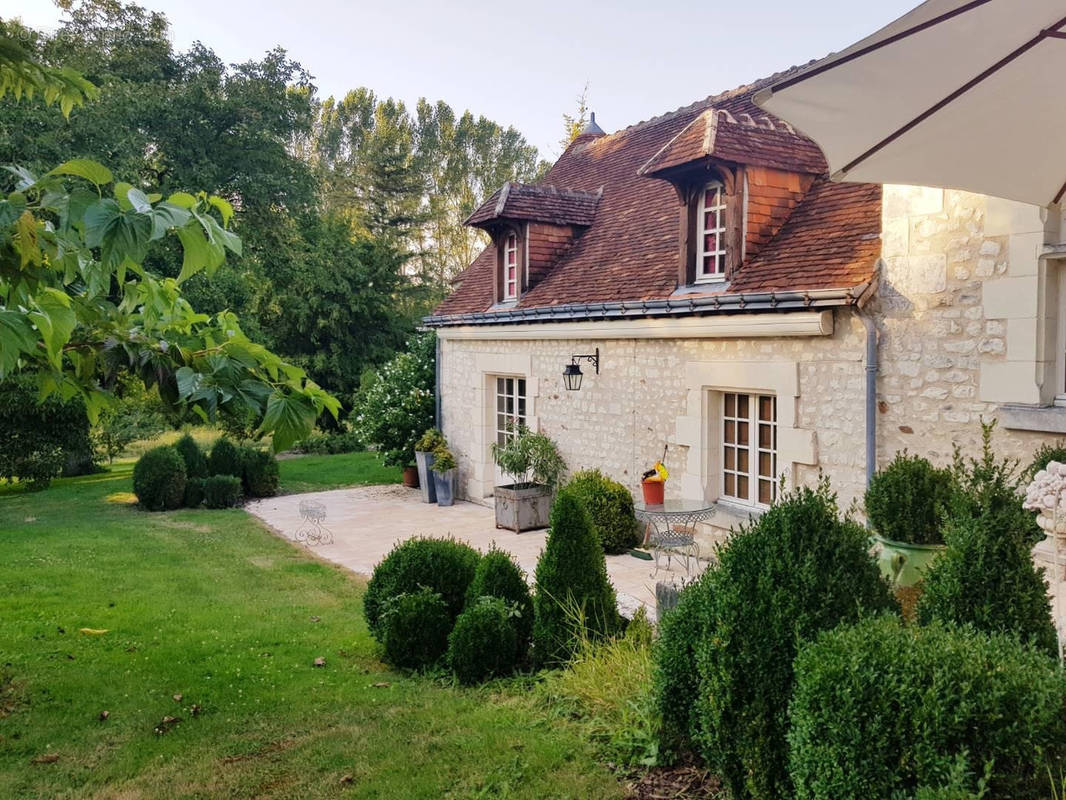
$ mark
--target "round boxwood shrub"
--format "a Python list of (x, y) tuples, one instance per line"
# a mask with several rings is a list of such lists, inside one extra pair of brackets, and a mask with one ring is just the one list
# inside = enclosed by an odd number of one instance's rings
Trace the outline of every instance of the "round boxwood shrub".
[(427, 587), (423, 587), (415, 591), (400, 594), (390, 599), (384, 609), (381, 619), (382, 641), (386, 661), (396, 667), (408, 669), (417, 669), (432, 666), (442, 658), (448, 648), (448, 636), (454, 623), (446, 602), (438, 593)]
[(200, 447), (192, 436), (186, 433), (173, 445), (181, 456), (185, 465), (187, 477), (207, 477), (208, 473), (207, 459)]
[(279, 491), (280, 476), (279, 465), (274, 455), (267, 451), (251, 446), (245, 446), (240, 449), (240, 453), (242, 468), (242, 486), (245, 496), (258, 498), (275, 496)]
[(417, 537), (400, 543), (375, 567), (364, 597), (364, 614), (371, 632), (378, 640), (383, 641), (380, 620), (386, 602), (401, 594), (415, 592), (421, 587), (426, 587), (440, 594), (453, 621), (463, 609), (467, 592), (474, 576), (480, 557), (476, 550), (453, 539), (438, 539)]
[(937, 621), (949, 624), (969, 624), (982, 631), (1013, 636), (1054, 656), (1058, 654), (1057, 637), (1051, 615), (1050, 602), (1045, 581), (1033, 562), (1027, 538), (1028, 528), (1020, 515), (991, 512), (975, 518), (965, 517), (951, 519), (945, 530), (947, 549), (932, 563), (925, 577), (923, 595), (918, 599), (917, 616), (922, 625)]
[(787, 706), (794, 687), (793, 662), (800, 644), (837, 625), (858, 620), (865, 614), (898, 608), (870, 555), (866, 530), (842, 516), (825, 479), (816, 490), (805, 487), (786, 494), (754, 523), (734, 534), (719, 554), (719, 565), (713, 581), (714, 600), (708, 605), (708, 633), (697, 643), (699, 742), (705, 760), (713, 765), (737, 799), (754, 798), (769, 800), (792, 796), (788, 771)]
[(676, 606), (664, 614), (659, 621), (659, 636), (654, 647), (654, 661), (653, 682), (655, 699), (661, 721), (661, 751), (668, 757), (676, 753), (691, 751), (695, 742), (699, 741), (698, 715), (694, 713), (694, 705), (699, 689), (697, 653), (700, 644), (708, 637), (709, 606), (714, 596), (713, 582), (717, 572), (712, 565), (695, 581), (682, 589)]
[(199, 477), (193, 477), (187, 479), (184, 495), (183, 505), (187, 508), (199, 508), (204, 503), (204, 484), (207, 478)]
[(970, 791), (989, 765), (988, 798), (1035, 798), (1048, 796), (1049, 767), (1056, 776), (1066, 753), (1066, 676), (1051, 659), (1008, 638), (943, 627), (903, 627), (897, 619), (881, 618), (831, 631), (803, 649), (795, 664), (796, 688), (790, 711), (790, 762), (797, 800), (856, 800), (911, 796), (920, 786), (940, 786), (958, 759), (965, 759)]
[(572, 490), (563, 488), (557, 496), (550, 514), (550, 530), (536, 569), (534, 603), (534, 623), (532, 637), (534, 662), (539, 667), (564, 664), (574, 656), (581, 641), (586, 638), (593, 640), (605, 638), (620, 628), (615, 591), (608, 578), (603, 551), (593, 531), (588, 511)]
[(467, 607), (472, 606), (479, 598), (487, 596), (502, 599), (513, 609), (513, 624), (517, 634), (519, 660), (524, 659), (527, 654), (532, 633), (534, 615), (532, 597), (523, 572), (509, 553), (498, 549), (494, 546), (480, 560), (467, 593)]
[(232, 508), (240, 503), (242, 496), (241, 481), (239, 477), (231, 475), (213, 475), (203, 480), (203, 503), (207, 508), (216, 509)]
[(175, 509), (183, 504), (187, 478), (183, 459), (173, 446), (161, 446), (152, 449), (143, 454), (135, 464), (133, 472), (133, 489), (141, 505), (148, 510), (155, 511)]
[(230, 475), (240, 477), (243, 473), (240, 452), (234, 443), (223, 436), (217, 440), (212, 447), (207, 463), (208, 471), (211, 476), (222, 475)]
[(623, 485), (609, 478), (598, 470), (593, 469), (577, 472), (567, 485), (584, 504), (590, 515), (594, 532), (605, 552), (614, 554), (622, 553), (640, 543), (639, 527), (634, 512), (634, 502), (631, 494)]
[(482, 596), (471, 602), (455, 621), (455, 625), (448, 638), (448, 662), (461, 684), (472, 685), (492, 678), (511, 674), (516, 666), (519, 649), (514, 613), (516, 609), (506, 601), (498, 597)]
[(896, 454), (892, 462), (873, 476), (865, 495), (865, 507), (871, 526), (883, 539), (925, 545), (943, 543), (941, 528), (944, 509), (952, 494), (952, 476), (949, 470), (936, 468), (927, 460), (918, 456), (911, 456), (904, 451)]

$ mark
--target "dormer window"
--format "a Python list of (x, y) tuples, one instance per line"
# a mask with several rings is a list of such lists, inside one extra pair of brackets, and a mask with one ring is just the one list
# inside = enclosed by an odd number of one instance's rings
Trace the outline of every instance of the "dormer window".
[(726, 274), (726, 204), (724, 188), (721, 182), (713, 181), (704, 186), (699, 199), (697, 217), (697, 253), (696, 263), (697, 269), (696, 282), (724, 281)]
[(504, 274), (503, 289), (503, 301), (516, 300), (518, 296), (518, 236), (514, 233), (508, 233), (505, 239), (503, 251)]

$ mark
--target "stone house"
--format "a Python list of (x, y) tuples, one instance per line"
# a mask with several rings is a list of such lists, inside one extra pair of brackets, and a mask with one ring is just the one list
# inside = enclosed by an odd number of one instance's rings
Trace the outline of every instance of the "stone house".
[[(779, 483), (810, 484), (824, 471), (845, 504), (861, 497), (869, 472), (904, 448), (944, 464), (955, 446), (977, 447), (980, 419), (999, 419), (998, 449), (1025, 460), (1040, 443), (1066, 435), (1066, 246), (1062, 214), (989, 197), (932, 188), (832, 183), (820, 150), (812, 141), (752, 104), (752, 95), (780, 74), (607, 135), (592, 121), (537, 185), (506, 184), (467, 220), (488, 233), (492, 241), (457, 280), (454, 291), (425, 322), (439, 334), (440, 421), (459, 462), (461, 495), (483, 503), (501, 480), (489, 451), (514, 419), (552, 436), (572, 470), (596, 466), (639, 494), (639, 476), (667, 449), (667, 496), (717, 502), (715, 526), (725, 529), (771, 503)], [(598, 365), (579, 360), (584, 379), (578, 391), (564, 389), (563, 370), (575, 355), (597, 355)]]

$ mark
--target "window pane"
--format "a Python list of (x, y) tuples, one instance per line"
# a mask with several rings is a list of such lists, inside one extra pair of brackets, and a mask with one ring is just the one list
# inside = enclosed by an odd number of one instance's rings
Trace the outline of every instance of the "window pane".
[(745, 473), (749, 471), (749, 449), (739, 449), (737, 453), (738, 457), (738, 471)]
[(736, 497), (734, 474), (726, 473), (724, 480), (724, 488), (723, 493), (728, 496), (732, 497)]
[(712, 252), (718, 250), (718, 241), (717, 234), (713, 233), (709, 233), (704, 236), (704, 248), (705, 252)]
[(745, 475), (737, 475), (737, 490), (736, 497), (747, 500), (750, 499), (749, 490), (749, 478)]
[(496, 386), (497, 386), (496, 390), (498, 394), (504, 392), (504, 379), (498, 377), (496, 381)]
[(703, 274), (715, 274), (717, 271), (716, 257), (712, 256), (705, 256), (703, 260), (702, 268)]
[(523, 378), (519, 378), (517, 381), (517, 393), (524, 397), (526, 392), (526, 380)]
[(762, 477), (766, 477), (773, 478), (772, 454), (765, 452), (760, 452), (759, 457), (759, 475)]
[(505, 412), (504, 398), (502, 395), (497, 395), (497, 412)]
[(745, 446), (749, 444), (749, 423), (741, 421), (737, 423), (737, 441), (739, 445)]
[(759, 493), (758, 502), (765, 504), (770, 504), (772, 501), (773, 487), (772, 482), (764, 480), (759, 480)]
[(772, 435), (772, 426), (762, 422), (758, 427), (759, 433), (759, 444), (760, 448), (769, 449), (772, 447), (773, 436)]
[(759, 401), (759, 416), (761, 420), (768, 421), (773, 420), (775, 416), (774, 412), (773, 403), (774, 398), (770, 396), (760, 396)]
[(725, 416), (735, 416), (735, 407), (736, 395), (732, 393), (725, 393)]
[(724, 452), (724, 465), (725, 469), (731, 470), (735, 469), (735, 464), (736, 460), (735, 455), (735, 451), (732, 447), (727, 447)]
[(745, 394), (741, 394), (737, 396), (738, 398), (738, 409), (737, 416), (745, 418), (749, 417), (749, 395)]
[(727, 443), (735, 443), (735, 423), (728, 419), (724, 424), (724, 441)]

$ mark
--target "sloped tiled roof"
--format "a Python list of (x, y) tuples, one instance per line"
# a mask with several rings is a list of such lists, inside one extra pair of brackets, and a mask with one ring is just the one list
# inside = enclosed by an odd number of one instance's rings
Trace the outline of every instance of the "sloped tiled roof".
[(827, 165), (819, 148), (810, 140), (797, 133), (788, 124), (764, 114), (755, 117), (745, 112), (736, 117), (726, 110), (712, 107), (701, 113), (673, 138), (640, 169), (641, 174), (654, 175), (700, 159), (712, 156), (722, 160), (819, 175), (827, 170)]
[(544, 184), (535, 185), (507, 182), (465, 220), (467, 225), (482, 225), (497, 219), (529, 220), (562, 225), (574, 225), (587, 226), (592, 224), (601, 195), (600, 191), (581, 191)]
[[(679, 205), (672, 185), (640, 174), (641, 168), (691, 125), (694, 139), (706, 131), (692, 125), (705, 111), (727, 112), (736, 122), (721, 122), (722, 136), (714, 141), (743, 164), (747, 151), (762, 148), (762, 159), (796, 157), (786, 168), (800, 172), (811, 171), (816, 144), (774, 121), (780, 131), (744, 134), (744, 114), (756, 121), (766, 114), (752, 103), (753, 93), (782, 77), (776, 76), (727, 92), (606, 136), (582, 136), (575, 140), (545, 176), (544, 185), (589, 193), (602, 191), (593, 223), (543, 279), (520, 298), (518, 309), (670, 298), (677, 288), (679, 249)], [(880, 188), (857, 184), (835, 184), (820, 176), (793, 212), (789, 220), (750, 263), (742, 265), (725, 292), (782, 290), (853, 289), (871, 281), (880, 249)], [(436, 319), (488, 311), (494, 304), (493, 272), (496, 262), (494, 250), (487, 247), (457, 279), (457, 288), (435, 311)], [(793, 143), (790, 151), (782, 149), (785, 141)]]

